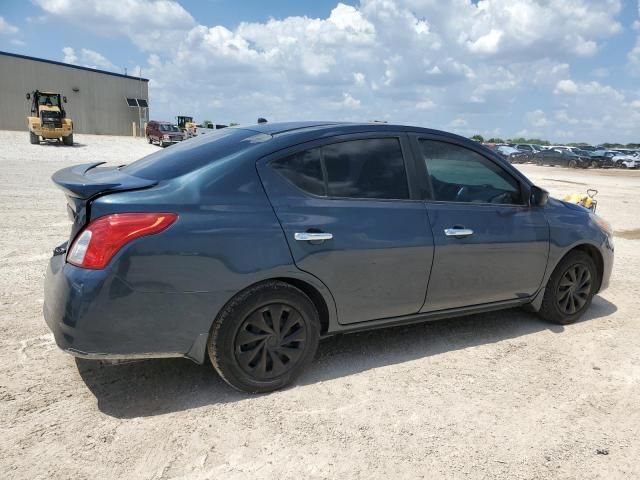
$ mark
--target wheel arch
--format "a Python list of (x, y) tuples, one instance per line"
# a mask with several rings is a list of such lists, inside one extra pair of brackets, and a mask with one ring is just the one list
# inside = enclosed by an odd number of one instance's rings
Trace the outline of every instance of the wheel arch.
[(590, 256), (596, 265), (598, 277), (597, 284), (597, 288), (596, 292), (600, 290), (601, 285), (604, 273), (604, 261), (603, 257), (598, 248), (588, 243), (583, 243), (575, 246), (563, 255), (559, 262), (572, 252), (576, 251), (580, 251), (585, 253)]
[(597, 269), (598, 276), (596, 293), (600, 290), (604, 273), (604, 260), (602, 255), (597, 246), (586, 242), (582, 242), (573, 246), (565, 251), (562, 255), (558, 256), (557, 260), (547, 272), (544, 282), (540, 289), (531, 302), (526, 306), (527, 310), (536, 312), (540, 310), (547, 284), (550, 280), (551, 276), (563, 259), (573, 252), (579, 251), (587, 254), (593, 259)]

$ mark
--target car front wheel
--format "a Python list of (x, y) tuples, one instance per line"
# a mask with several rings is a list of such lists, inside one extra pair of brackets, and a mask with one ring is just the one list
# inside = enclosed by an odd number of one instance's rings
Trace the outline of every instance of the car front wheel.
[(598, 281), (598, 275), (596, 266), (592, 258), (584, 252), (575, 251), (569, 253), (557, 266), (553, 272), (546, 286), (542, 306), (539, 314), (544, 319), (557, 324), (566, 325), (575, 322), (588, 308), (596, 292)]
[(230, 385), (239, 390), (251, 393), (269, 392), (289, 385), (313, 359), (319, 342), (320, 326), (318, 313), (312, 301), (299, 289), (281, 281), (268, 281), (249, 288), (240, 293), (225, 306), (213, 325), (208, 346), (209, 356), (213, 365), (222, 378)]

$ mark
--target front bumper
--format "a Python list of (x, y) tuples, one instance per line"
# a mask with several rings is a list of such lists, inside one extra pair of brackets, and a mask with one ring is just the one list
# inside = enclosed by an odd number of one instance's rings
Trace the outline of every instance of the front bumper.
[(608, 235), (600, 249), (603, 260), (603, 274), (599, 292), (605, 290), (609, 285), (613, 267), (614, 261), (614, 247), (612, 239)]
[(62, 137), (67, 136), (73, 132), (70, 127), (63, 126), (62, 128), (51, 128), (39, 127), (34, 129), (35, 134), (44, 138), (58, 138)]
[[(201, 363), (204, 358), (202, 343), (206, 341), (212, 317), (210, 295), (203, 293), (182, 293), (166, 294), (158, 292), (142, 292), (134, 290), (109, 269), (101, 270), (82, 269), (66, 263), (64, 253), (50, 258), (45, 281), (43, 314), (58, 346), (63, 350), (75, 356), (83, 358), (115, 360), (119, 359), (187, 357)], [(197, 355), (193, 354), (194, 349), (199, 351)]]

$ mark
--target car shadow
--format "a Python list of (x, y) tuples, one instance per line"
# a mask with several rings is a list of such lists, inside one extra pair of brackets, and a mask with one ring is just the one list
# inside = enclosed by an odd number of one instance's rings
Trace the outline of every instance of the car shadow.
[[(443, 353), (520, 337), (544, 330), (560, 333), (567, 327), (546, 323), (533, 314), (517, 309), (512, 309), (402, 327), (395, 327), (332, 337), (321, 342), (314, 362), (295, 384), (306, 385), (350, 375), (378, 367), (396, 364)], [(80, 376), (98, 401), (98, 408), (107, 415), (119, 418), (132, 418), (159, 415), (209, 405), (244, 400), (253, 396), (233, 390), (225, 384), (209, 363), (199, 365), (183, 359), (152, 359), (128, 363), (112, 364), (96, 361), (76, 359)], [(615, 305), (600, 297), (595, 297), (591, 307), (579, 322), (585, 322), (609, 316), (617, 310)]]

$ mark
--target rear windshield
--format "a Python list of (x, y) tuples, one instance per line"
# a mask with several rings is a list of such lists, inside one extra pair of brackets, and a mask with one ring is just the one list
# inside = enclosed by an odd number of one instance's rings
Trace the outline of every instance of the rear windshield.
[(130, 175), (146, 179), (157, 180), (164, 180), (174, 178), (196, 170), (202, 167), (246, 150), (258, 143), (270, 140), (272, 136), (249, 130), (235, 128), (219, 129), (211, 133), (183, 141), (178, 144), (154, 153), (123, 167), (122, 171)]
[(173, 125), (167, 124), (159, 124), (159, 129), (162, 131), (174, 132), (178, 132), (179, 131), (178, 127)]

